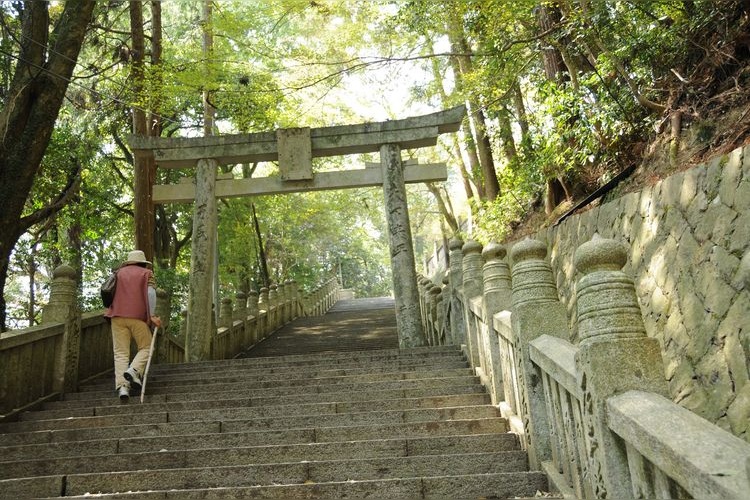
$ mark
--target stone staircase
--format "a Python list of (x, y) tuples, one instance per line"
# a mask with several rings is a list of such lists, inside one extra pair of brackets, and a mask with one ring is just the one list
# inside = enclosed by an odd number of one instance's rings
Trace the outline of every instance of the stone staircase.
[(474, 376), (457, 347), (403, 349), (387, 349), (264, 357), (152, 367), (145, 404), (132, 397), (128, 404), (120, 404), (113, 391), (111, 377), (84, 386), (79, 393), (67, 395), (64, 401), (47, 403), (43, 411), (24, 413), (20, 421), (0, 424), (0, 498), (68, 497), (157, 498), (503, 498), (533, 496), (548, 487), (544, 474), (528, 471), (526, 455)]

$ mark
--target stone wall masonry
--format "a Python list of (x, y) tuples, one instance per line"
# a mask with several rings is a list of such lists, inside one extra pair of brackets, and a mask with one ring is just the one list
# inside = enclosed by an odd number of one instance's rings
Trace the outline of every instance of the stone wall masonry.
[(750, 155), (750, 145), (710, 160), (707, 164), (678, 173), (636, 193), (632, 193), (567, 219), (558, 226), (540, 231), (535, 237), (546, 242), (561, 301), (567, 307), (571, 330), (571, 342), (578, 343), (574, 284), (578, 279), (573, 261), (575, 249), (596, 234), (624, 242), (629, 246), (629, 258), (624, 270), (634, 280), (647, 335), (658, 340), (661, 347), (671, 397), (677, 403), (745, 440), (750, 441), (750, 277)]

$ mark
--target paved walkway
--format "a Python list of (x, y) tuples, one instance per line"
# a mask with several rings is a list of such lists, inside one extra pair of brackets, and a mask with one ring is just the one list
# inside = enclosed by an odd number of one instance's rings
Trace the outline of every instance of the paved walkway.
[(377, 349), (398, 348), (398, 339), (396, 325), (394, 302), (391, 297), (340, 300), (324, 316), (298, 318), (282, 328), (245, 353), (243, 357), (258, 357)]

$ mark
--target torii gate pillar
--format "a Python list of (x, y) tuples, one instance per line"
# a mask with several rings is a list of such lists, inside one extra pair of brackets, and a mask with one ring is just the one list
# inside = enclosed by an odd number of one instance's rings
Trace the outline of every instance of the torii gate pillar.
[(211, 336), (213, 320), (212, 302), (213, 304), (212, 287), (214, 272), (214, 262), (216, 251), (216, 231), (218, 222), (216, 190), (216, 176), (218, 165), (215, 159), (202, 159), (197, 162), (195, 177), (195, 196), (192, 240), (190, 285), (185, 346), (185, 360), (189, 362), (211, 359)]
[(381, 145), (380, 152), (386, 215), (389, 231), (389, 240), (397, 325), (400, 348), (408, 348), (426, 345), (421, 318), (414, 252), (408, 210), (401, 152), (401, 148), (396, 144)]

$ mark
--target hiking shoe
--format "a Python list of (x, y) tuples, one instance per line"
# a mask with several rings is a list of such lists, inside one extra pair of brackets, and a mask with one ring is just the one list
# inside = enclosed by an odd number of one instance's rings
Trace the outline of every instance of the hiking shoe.
[(142, 385), (142, 381), (137, 369), (133, 368), (134, 367), (129, 367), (124, 374), (124, 378), (130, 382), (131, 389), (133, 389), (137, 392), (140, 391)]
[(128, 402), (129, 398), (129, 389), (125, 386), (121, 386), (117, 391), (121, 403), (124, 403)]

